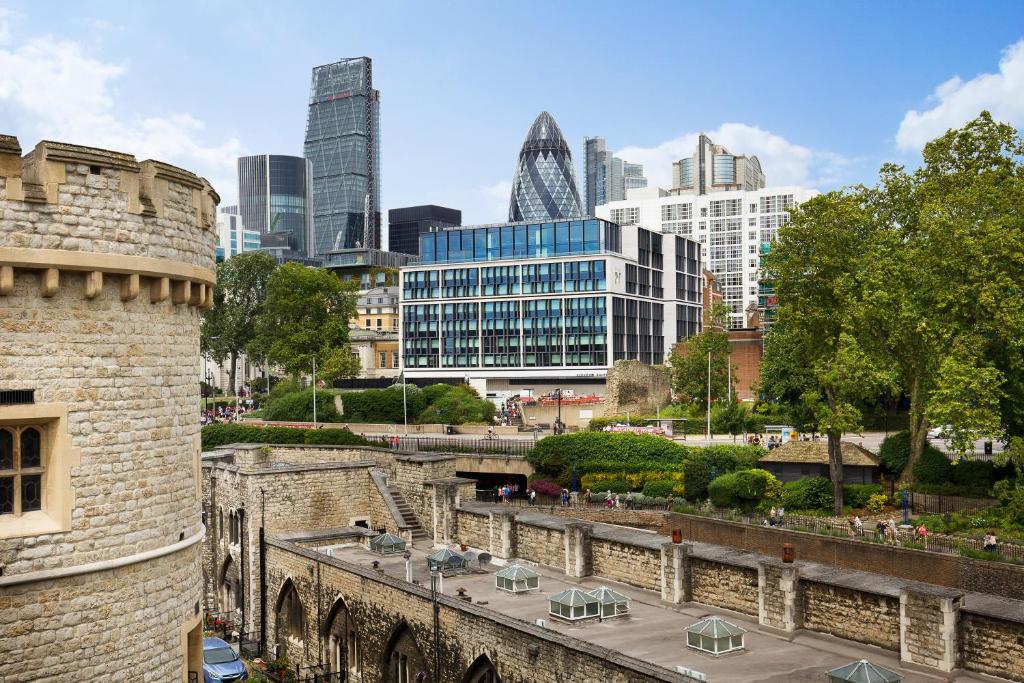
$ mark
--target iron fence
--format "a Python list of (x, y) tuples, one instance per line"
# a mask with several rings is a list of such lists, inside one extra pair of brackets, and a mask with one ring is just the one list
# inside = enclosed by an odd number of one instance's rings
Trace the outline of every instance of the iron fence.
[(999, 506), (999, 500), (984, 498), (977, 498), (936, 494), (927, 494), (912, 492), (910, 496), (909, 504), (914, 514), (940, 514), (970, 512), (976, 512)]
[(368, 436), (367, 439), (379, 447), (395, 449), (404, 452), (434, 452), (525, 456), (534, 446), (533, 441), (493, 438), (470, 439), (414, 436)]

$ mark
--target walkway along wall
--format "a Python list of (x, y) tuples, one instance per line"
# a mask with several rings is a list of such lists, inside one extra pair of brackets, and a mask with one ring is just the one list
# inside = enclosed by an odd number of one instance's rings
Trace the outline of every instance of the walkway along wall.
[(307, 666), (332, 664), (332, 633), (338, 632), (338, 622), (344, 622), (346, 667), (360, 683), (377, 683), (386, 680), (383, 667), (388, 652), (404, 640), (403, 654), (430, 673), (430, 683), (461, 683), (474, 662), (490, 660), (503, 683), (555, 683), (565, 680), (565, 672), (573, 672), (573, 680), (589, 680), (618, 683), (688, 682), (690, 678), (548, 629), (505, 617), (495, 611), (445, 595), (439, 596), (440, 673), (433, 671), (433, 614), (430, 590), (333, 557), (329, 557), (282, 539), (269, 539), (267, 551), (268, 602), (285, 600), (298, 607), (299, 625), (280, 624), (289, 634), (279, 634), (277, 620), (269, 619), (266, 644), (286, 641), (289, 660)]
[(570, 576), (600, 576), (661, 593), (661, 600), (671, 604), (693, 602), (732, 610), (756, 617), (761, 626), (791, 633), (804, 629), (898, 651), (903, 662), (947, 672), (959, 667), (1024, 681), (1024, 613), (1021, 603), (895, 577), (834, 567), (806, 561), (786, 565), (773, 557), (700, 542), (676, 544), (655, 533), (551, 516), (532, 511), (472, 505), (457, 510), (455, 536), (459, 542), (503, 558), (519, 558), (562, 569)]

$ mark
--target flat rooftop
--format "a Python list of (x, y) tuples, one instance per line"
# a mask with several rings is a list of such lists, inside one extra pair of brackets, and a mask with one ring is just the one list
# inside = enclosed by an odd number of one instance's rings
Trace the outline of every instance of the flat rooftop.
[[(474, 603), (511, 618), (531, 623), (543, 618), (548, 629), (673, 670), (679, 665), (706, 674), (712, 683), (739, 682), (749, 683), (786, 681), (794, 683), (820, 683), (828, 670), (863, 658), (900, 673), (906, 683), (920, 683), (950, 679), (938, 673), (925, 673), (900, 667), (899, 653), (830, 636), (801, 631), (791, 639), (761, 629), (755, 619), (746, 615), (693, 603), (675, 606), (662, 603), (659, 594), (598, 577), (574, 579), (551, 567), (520, 561), (540, 573), (540, 590), (514, 594), (495, 588), (495, 573), (507, 562), (497, 559), (482, 569), (443, 578), (443, 593), (452, 596), (462, 587)], [(548, 615), (548, 597), (569, 588), (578, 587), (589, 590), (605, 584), (632, 600), (629, 616), (572, 624), (561, 621)], [(715, 658), (686, 647), (684, 629), (707, 615), (716, 615), (746, 629), (745, 651)], [(375, 560), (383, 572), (402, 581), (406, 578), (405, 561), (401, 555), (380, 556), (353, 542), (319, 546), (315, 549), (345, 561), (371, 568)], [(428, 588), (431, 582), (425, 558), (434, 548), (424, 542), (411, 547), (413, 579)], [(995, 679), (959, 672), (953, 680), (980, 683)]]

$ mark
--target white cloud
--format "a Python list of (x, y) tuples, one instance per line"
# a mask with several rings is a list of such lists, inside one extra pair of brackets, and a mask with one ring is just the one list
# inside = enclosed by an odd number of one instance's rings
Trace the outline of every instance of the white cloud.
[[(718, 129), (705, 132), (713, 142), (723, 145), (732, 153), (758, 157), (770, 185), (798, 185), (827, 188), (842, 182), (852, 161), (836, 153), (815, 150), (789, 141), (778, 135), (754, 126), (741, 123), (724, 123)], [(694, 131), (652, 147), (625, 147), (614, 154), (632, 163), (642, 163), (650, 185), (667, 188), (671, 186), (671, 166), (673, 162), (692, 155), (697, 143), (699, 133)]]
[[(126, 66), (102, 61), (87, 54), (79, 43), (46, 37), (35, 37), (9, 47), (0, 47), (0, 112), (10, 129), (2, 132), (18, 135), (26, 151), (35, 144), (32, 136), (131, 153), (141, 160), (151, 158), (177, 165), (207, 177), (226, 201), (236, 194), (235, 170), (237, 157), (242, 153), (242, 144), (235, 138), (209, 142), (204, 135), (205, 124), (188, 113), (173, 112), (152, 116), (126, 110), (117, 100), (116, 82), (127, 70)], [(5, 15), (0, 13), (0, 38), (5, 30)]]
[(1024, 38), (1005, 50), (999, 64), (999, 73), (985, 73), (966, 81), (956, 76), (940, 84), (928, 99), (931, 108), (922, 111), (912, 110), (907, 112), (902, 121), (896, 136), (897, 145), (903, 149), (922, 149), (925, 143), (945, 133), (948, 129), (958, 127), (977, 116), (983, 110), (989, 110), (995, 119), (1009, 122), (1019, 127), (1024, 125)]
[(501, 222), (507, 219), (512, 184), (509, 180), (501, 180), (489, 185), (474, 188), (463, 209), (463, 222), (469, 224), (468, 217), (474, 217), (471, 223), (482, 223)]

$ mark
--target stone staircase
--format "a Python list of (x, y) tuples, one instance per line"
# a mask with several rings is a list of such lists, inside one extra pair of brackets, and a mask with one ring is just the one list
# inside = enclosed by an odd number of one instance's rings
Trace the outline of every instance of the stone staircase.
[(423, 540), (429, 540), (429, 536), (422, 527), (411, 507), (397, 487), (393, 486), (388, 486), (387, 490), (401, 515), (404, 523), (411, 529), (412, 538), (414, 543)]

